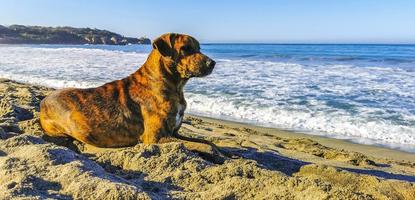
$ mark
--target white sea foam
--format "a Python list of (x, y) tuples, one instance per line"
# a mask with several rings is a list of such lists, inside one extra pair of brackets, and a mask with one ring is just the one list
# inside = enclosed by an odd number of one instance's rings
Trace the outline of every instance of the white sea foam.
[[(187, 96), (189, 111), (198, 114), (249, 122), (268, 126), (292, 129), (314, 134), (344, 139), (350, 139), (360, 143), (377, 144), (413, 151), (415, 143), (415, 73), (399, 69), (379, 67), (359, 67), (348, 65), (308, 66), (292, 63), (283, 63), (263, 61), (231, 60), (219, 60), (218, 66), (212, 75), (203, 79), (196, 79), (191, 82)], [(209, 91), (204, 90), (209, 87)]]
[(0, 46), (0, 77), (6, 78), (48, 86), (60, 88), (65, 87), (87, 87), (96, 86), (110, 80), (122, 78), (134, 72), (145, 60), (148, 54), (142, 53), (102, 50), (98, 49), (70, 48), (40, 48), (13, 46), (15, 47)]
[(293, 110), (288, 106), (285, 108), (257, 107), (236, 105), (231, 101), (225, 98), (212, 98), (202, 95), (189, 94), (186, 96), (189, 106), (189, 111), (196, 114), (221, 118), (238, 121), (244, 121), (250, 123), (271, 127), (276, 127), (300, 131), (311, 134), (332, 137), (342, 139), (349, 139), (360, 143), (371, 144), (377, 144), (386, 145), (391, 147), (395, 147), (401, 145), (408, 147), (404, 150), (412, 150), (411, 145), (415, 144), (414, 127), (390, 124), (390, 123), (379, 121), (368, 121), (365, 116), (359, 117), (353, 116), (340, 112), (331, 113), (319, 112), (299, 111)]
[[(186, 97), (190, 113), (253, 123), (268, 126), (298, 130), (308, 133), (344, 139), (351, 139), (359, 143), (380, 144), (412, 151), (415, 151), (415, 72), (397, 68), (377, 66), (365, 67), (351, 65), (329, 65), (307, 66), (302, 64), (252, 60), (218, 59), (217, 66), (209, 77), (192, 79), (186, 87)], [(145, 61), (147, 54), (142, 53), (80, 48), (46, 48), (15, 46), (0, 46), (0, 77), (31, 83), (60, 88), (65, 87), (88, 87), (97, 86), (111, 80), (122, 78), (132, 73)]]

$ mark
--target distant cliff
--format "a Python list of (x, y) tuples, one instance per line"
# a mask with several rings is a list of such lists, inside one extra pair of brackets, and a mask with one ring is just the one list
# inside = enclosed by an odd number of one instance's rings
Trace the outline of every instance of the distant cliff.
[(101, 44), (116, 45), (139, 44), (150, 44), (151, 40), (143, 37), (139, 38), (125, 37), (119, 34), (105, 30), (86, 28), (60, 27), (25, 26), (22, 25), (0, 26), (0, 44)]

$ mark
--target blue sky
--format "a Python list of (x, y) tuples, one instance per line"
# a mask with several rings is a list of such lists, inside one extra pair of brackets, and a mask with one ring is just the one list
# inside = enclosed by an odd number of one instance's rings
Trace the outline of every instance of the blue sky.
[(203, 42), (265, 42), (288, 43), (415, 43), (415, 1), (408, 0), (281, 0), (213, 0), (207, 1), (185, 0), (168, 1), (156, 0), (145, 0), (141, 1), (125, 0), (110, 1), (105, 0), (2, 0), (0, 3), (0, 24), (7, 25), (15, 24), (34, 25), (88, 27), (106, 29), (120, 33), (127, 36), (146, 36), (152, 38), (166, 32), (177, 32), (191, 34)]

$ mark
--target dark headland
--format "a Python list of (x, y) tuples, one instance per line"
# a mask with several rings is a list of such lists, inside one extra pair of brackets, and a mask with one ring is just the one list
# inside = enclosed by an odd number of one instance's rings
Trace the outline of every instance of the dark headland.
[(137, 38), (127, 37), (121, 35), (110, 31), (97, 29), (88, 28), (60, 27), (27, 26), (19, 25), (4, 26), (0, 25), (0, 44), (99, 44), (116, 45), (139, 44), (150, 44), (151, 40), (144, 37)]

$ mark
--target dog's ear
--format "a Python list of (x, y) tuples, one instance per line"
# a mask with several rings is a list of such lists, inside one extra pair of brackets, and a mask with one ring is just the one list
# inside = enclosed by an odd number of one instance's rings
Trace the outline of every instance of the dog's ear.
[(168, 33), (170, 34), (165, 34), (161, 36), (155, 40), (154, 41), (152, 45), (154, 49), (158, 50), (162, 56), (167, 57), (171, 57), (175, 54), (174, 45), (174, 41), (176, 34), (172, 33)]

